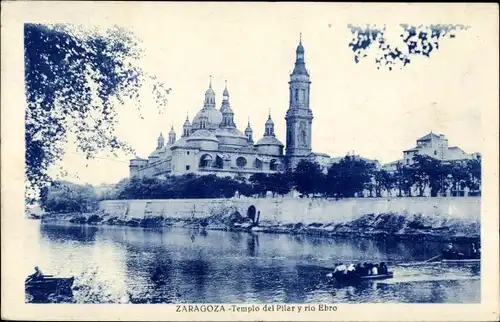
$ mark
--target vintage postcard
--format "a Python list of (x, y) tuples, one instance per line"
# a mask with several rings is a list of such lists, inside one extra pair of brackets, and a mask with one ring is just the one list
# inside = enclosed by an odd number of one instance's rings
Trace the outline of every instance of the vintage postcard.
[(193, 2), (56, 2), (6, 1), (2, 3), (2, 318), (21, 320), (141, 320), (356, 321), (494, 321), (499, 319), (498, 181), (499, 7), (493, 4), (453, 4)]

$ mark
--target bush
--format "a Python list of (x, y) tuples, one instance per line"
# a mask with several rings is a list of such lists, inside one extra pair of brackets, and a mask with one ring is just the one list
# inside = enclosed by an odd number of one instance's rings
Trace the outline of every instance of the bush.
[(92, 186), (88, 185), (80, 185), (63, 181), (61, 181), (52, 183), (52, 185), (43, 189), (41, 194), (40, 203), (41, 208), (46, 212), (59, 213), (81, 213), (92, 212), (98, 208), (98, 198)]

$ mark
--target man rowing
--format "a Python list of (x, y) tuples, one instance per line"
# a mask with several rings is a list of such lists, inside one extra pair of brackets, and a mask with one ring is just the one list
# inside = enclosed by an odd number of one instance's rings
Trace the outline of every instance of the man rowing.
[(462, 259), (464, 258), (464, 254), (460, 252), (456, 249), (452, 243), (449, 243), (443, 251), (442, 256), (443, 259), (452, 260), (458, 259)]
[(31, 275), (29, 275), (27, 280), (41, 280), (45, 277), (44, 276), (42, 272), (39, 268), (40, 267), (36, 266), (34, 267), (35, 273)]

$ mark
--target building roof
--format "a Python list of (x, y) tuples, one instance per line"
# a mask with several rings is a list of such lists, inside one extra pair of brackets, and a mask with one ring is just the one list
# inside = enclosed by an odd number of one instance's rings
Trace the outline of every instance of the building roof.
[(420, 141), (428, 141), (432, 139), (432, 138), (439, 139), (440, 137), (440, 136), (431, 132), (430, 133), (418, 139), (417, 142)]
[(405, 150), (402, 152), (407, 152), (418, 151), (419, 149), (415, 147), (415, 148)]
[(215, 136), (211, 131), (205, 130), (201, 129), (203, 130), (198, 130), (193, 133), (188, 137), (187, 138), (187, 142), (197, 140), (204, 140), (218, 142), (218, 140)]
[(246, 134), (245, 136), (242, 132), (235, 128), (220, 128), (215, 131), (215, 135), (217, 136), (224, 137), (235, 137), (240, 138), (247, 139)]
[(254, 145), (256, 146), (263, 145), (270, 145), (285, 146), (274, 136), (264, 136), (264, 137), (257, 141), (258, 142)]

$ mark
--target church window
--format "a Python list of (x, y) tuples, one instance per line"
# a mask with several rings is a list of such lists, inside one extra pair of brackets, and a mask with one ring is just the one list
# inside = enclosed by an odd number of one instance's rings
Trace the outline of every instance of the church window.
[(293, 140), (292, 139), (293, 137), (292, 132), (293, 131), (289, 130), (287, 132), (287, 145), (291, 145)]
[(190, 166), (188, 165), (186, 165), (186, 170), (190, 171), (188, 170), (190, 170)]
[(240, 168), (242, 168), (246, 166), (247, 162), (247, 160), (243, 157), (238, 157), (236, 160), (236, 165)]
[(301, 89), (301, 101), (304, 102), (305, 102), (305, 89)]
[(262, 162), (258, 159), (256, 159), (254, 165), (255, 168), (258, 169), (262, 169)]
[(299, 99), (299, 90), (297, 89), (295, 89), (295, 100), (298, 101)]
[(270, 161), (270, 170), (273, 171), (277, 171), (277, 161), (278, 160), (274, 159)]
[(437, 150), (434, 150), (434, 155), (437, 155)]
[(187, 151), (187, 155), (190, 155), (190, 153), (191, 152)]

